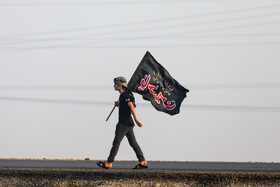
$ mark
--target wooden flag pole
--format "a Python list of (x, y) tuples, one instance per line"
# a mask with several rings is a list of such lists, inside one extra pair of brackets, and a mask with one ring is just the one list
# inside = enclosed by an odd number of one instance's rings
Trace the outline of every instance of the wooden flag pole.
[(108, 121), (108, 120), (116, 107), (117, 106), (114, 106), (107, 118), (106, 121)]

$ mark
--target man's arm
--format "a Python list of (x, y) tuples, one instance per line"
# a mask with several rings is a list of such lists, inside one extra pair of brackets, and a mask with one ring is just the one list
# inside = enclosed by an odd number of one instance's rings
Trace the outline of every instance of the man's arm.
[(132, 102), (129, 102), (128, 105), (130, 108), (135, 121), (139, 127), (143, 127), (143, 125), (138, 119), (136, 113), (135, 108)]

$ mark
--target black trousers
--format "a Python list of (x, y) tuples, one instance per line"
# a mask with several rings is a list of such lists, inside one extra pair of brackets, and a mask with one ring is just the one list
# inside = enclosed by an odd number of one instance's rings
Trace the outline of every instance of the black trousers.
[(133, 129), (135, 127), (133, 126), (129, 126), (118, 124), (117, 124), (116, 128), (114, 142), (113, 140), (113, 145), (111, 149), (110, 154), (107, 160), (107, 161), (112, 163), (114, 161), (115, 157), (116, 156), (119, 149), (120, 144), (125, 135), (126, 136), (128, 140), (130, 145), (133, 149), (136, 154), (137, 158), (138, 158), (139, 162), (145, 161), (142, 151), (136, 140)]

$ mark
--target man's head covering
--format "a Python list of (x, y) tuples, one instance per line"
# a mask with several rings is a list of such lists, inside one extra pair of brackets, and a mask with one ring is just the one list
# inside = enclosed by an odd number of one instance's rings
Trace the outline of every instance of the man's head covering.
[(120, 77), (116, 77), (114, 80), (114, 83), (120, 85), (121, 85), (127, 88), (127, 82), (125, 78), (121, 76)]

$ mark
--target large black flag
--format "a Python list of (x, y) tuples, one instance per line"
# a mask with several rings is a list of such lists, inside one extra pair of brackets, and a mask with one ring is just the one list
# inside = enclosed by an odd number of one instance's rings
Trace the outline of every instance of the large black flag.
[(143, 99), (151, 101), (152, 105), (159, 111), (162, 111), (172, 115), (179, 113), (181, 103), (186, 96), (186, 94), (189, 90), (180, 85), (175, 79), (173, 79), (166, 69), (154, 59), (152, 55), (147, 51), (145, 55), (134, 73), (131, 78), (128, 84), (128, 88), (132, 91), (142, 95)]

